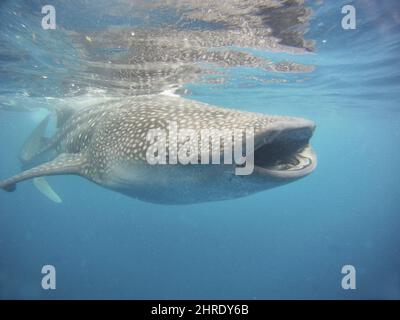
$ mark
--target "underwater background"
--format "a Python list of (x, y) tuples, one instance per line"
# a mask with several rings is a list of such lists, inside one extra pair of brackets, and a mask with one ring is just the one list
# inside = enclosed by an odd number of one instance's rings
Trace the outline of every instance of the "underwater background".
[[(241, 55), (232, 63), (215, 67), (216, 75), (209, 71), (197, 78), (184, 69), (177, 72), (173, 81), (183, 85), (182, 93), (188, 98), (224, 107), (271, 114), (297, 116), (314, 120), (318, 127), (311, 141), (318, 156), (318, 168), (309, 176), (299, 181), (240, 199), (191, 205), (158, 205), (139, 201), (102, 188), (82, 178), (74, 176), (49, 177), (48, 181), (62, 198), (62, 204), (55, 203), (42, 196), (29, 181), (20, 184), (14, 193), (0, 192), (0, 298), (5, 299), (389, 299), (400, 299), (400, 177), (398, 171), (400, 160), (400, 7), (397, 1), (281, 1), (283, 8), (276, 21), (272, 18), (264, 20), (286, 47), (275, 50), (260, 47), (250, 36), (247, 52), (266, 61), (250, 59), (253, 63), (241, 63)], [(145, 94), (163, 85), (157, 82), (148, 87), (135, 83), (134, 74), (117, 83), (115, 74), (88, 65), (87, 61), (113, 63), (135, 53), (122, 46), (100, 46), (96, 39), (105, 27), (114, 26), (134, 31), (140, 24), (146, 31), (146, 24), (175, 25), (177, 12), (166, 8), (146, 8), (147, 15), (135, 14), (135, 1), (47, 1), (1, 1), (0, 9), (0, 178), (4, 179), (20, 171), (19, 153), (25, 140), (48, 111), (41, 109), (43, 104), (72, 103), (85, 100), (93, 103), (107, 95)], [(43, 30), (41, 7), (48, 4), (54, 5), (57, 11), (57, 30)], [(57, 270), (57, 290), (43, 290), (41, 268), (49, 263)], [(357, 9), (357, 29), (344, 30), (341, 25), (343, 6), (349, 3)], [(357, 289), (342, 290), (343, 265), (353, 265), (357, 272)], [(193, 24), (179, 24), (178, 30), (216, 29), (220, 28), (198, 18)], [(274, 63), (289, 61), (297, 64), (293, 72), (279, 72)], [(298, 21), (307, 21), (302, 28), (298, 29)], [(303, 15), (305, 20), (293, 13), (295, 9)], [(103, 34), (104, 43), (110, 43)]]

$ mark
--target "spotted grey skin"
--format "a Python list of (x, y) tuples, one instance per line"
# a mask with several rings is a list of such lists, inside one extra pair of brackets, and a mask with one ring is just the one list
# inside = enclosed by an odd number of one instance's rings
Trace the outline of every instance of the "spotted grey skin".
[[(79, 175), (105, 187), (145, 201), (168, 204), (180, 204), (229, 199), (244, 196), (290, 182), (307, 175), (315, 168), (316, 160), (314, 155), (307, 146), (315, 126), (313, 122), (305, 119), (264, 115), (215, 107), (206, 104), (177, 97), (157, 95), (149, 95), (103, 103), (99, 105), (80, 108), (73, 111), (69, 117), (63, 120), (54, 136), (34, 154), (29, 154), (28, 161), (50, 151), (56, 158), (1, 182), (0, 187), (7, 191), (13, 191), (18, 182), (36, 177), (49, 175), (72, 174)], [(192, 164), (184, 165), (180, 164), (150, 165), (146, 160), (146, 153), (149, 143), (146, 139), (148, 130), (158, 128), (166, 129), (171, 122), (177, 122), (178, 128), (193, 129), (198, 133), (203, 129), (237, 129), (254, 128), (256, 166), (254, 172), (247, 176), (235, 175), (235, 164), (218, 165)], [(281, 164), (277, 165), (280, 156), (289, 158), (281, 152), (276, 157), (277, 152), (289, 145), (296, 145), (295, 151), (301, 150), (297, 159), (308, 159), (303, 167), (286, 165), (289, 169), (283, 169)], [(265, 154), (275, 155), (274, 164)], [(178, 149), (183, 143), (178, 141)], [(166, 143), (174, 143), (167, 139)], [(296, 160), (296, 165), (302, 161)]]

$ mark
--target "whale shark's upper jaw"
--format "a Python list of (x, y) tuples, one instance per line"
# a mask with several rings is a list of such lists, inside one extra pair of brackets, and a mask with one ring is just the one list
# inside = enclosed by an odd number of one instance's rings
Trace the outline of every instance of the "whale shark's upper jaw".
[(283, 120), (275, 122), (273, 126), (265, 130), (258, 139), (258, 144), (255, 145), (254, 160), (254, 171), (258, 176), (271, 177), (286, 180), (297, 179), (309, 174), (316, 168), (317, 162), (317, 158), (309, 142), (316, 127), (314, 122), (306, 119), (298, 118), (283, 118)]

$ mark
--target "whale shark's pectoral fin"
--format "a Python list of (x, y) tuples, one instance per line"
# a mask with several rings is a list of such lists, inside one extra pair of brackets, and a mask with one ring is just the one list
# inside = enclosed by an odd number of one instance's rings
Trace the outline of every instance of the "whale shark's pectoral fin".
[(86, 157), (82, 154), (62, 154), (53, 160), (23, 172), (8, 179), (0, 182), (0, 188), (6, 191), (10, 192), (15, 190), (16, 184), (22, 181), (39, 177), (53, 175), (62, 175), (71, 174), (80, 175), (83, 167), (86, 163)]

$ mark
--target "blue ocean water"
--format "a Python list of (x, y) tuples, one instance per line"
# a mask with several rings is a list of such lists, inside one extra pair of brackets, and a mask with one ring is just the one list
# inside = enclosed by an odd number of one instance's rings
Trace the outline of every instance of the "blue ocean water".
[[(293, 54), (256, 50), (258, 55), (276, 61), (287, 59), (316, 66), (310, 73), (270, 73), (250, 68), (236, 68), (228, 84), (217, 86), (206, 83), (189, 83), (190, 98), (219, 106), (257, 112), (305, 117), (318, 123), (312, 142), (318, 156), (318, 168), (309, 176), (297, 182), (239, 199), (180, 206), (166, 206), (142, 202), (99, 187), (80, 177), (70, 176), (49, 177), (48, 181), (63, 198), (63, 204), (56, 204), (41, 196), (30, 182), (22, 183), (14, 193), (0, 192), (0, 299), (86, 299), (90, 298), (133, 299), (400, 299), (400, 221), (399, 216), (400, 182), (398, 172), (400, 160), (400, 62), (400, 8), (396, 1), (342, 1), (306, 2), (314, 10), (306, 38), (315, 40), (315, 53)], [(74, 74), (79, 68), (73, 48), (60, 36), (48, 35), (49, 39), (40, 45), (31, 40), (31, 34), (41, 27), (34, 18), (41, 17), (40, 8), (48, 1), (6, 1), (0, 5), (0, 39), (15, 50), (0, 50), (0, 93), (4, 96), (23, 96), (26, 89), (31, 96), (56, 96), (64, 78)], [(43, 112), (13, 112), (0, 110), (0, 178), (6, 178), (20, 171), (18, 155), (25, 140), (43, 117)], [(82, 10), (75, 4), (63, 9), (61, 1), (55, 1), (60, 25), (77, 25), (86, 31), (108, 25), (134, 24), (133, 18), (112, 16), (97, 21), (95, 12)], [(343, 30), (341, 7), (351, 3), (357, 9), (357, 26), (355, 30)], [(55, 266), (57, 273), (57, 290), (43, 290), (41, 268), (48, 264)], [(357, 289), (344, 291), (341, 286), (343, 265), (353, 265), (357, 272)], [(65, 9), (68, 15), (59, 14)]]

